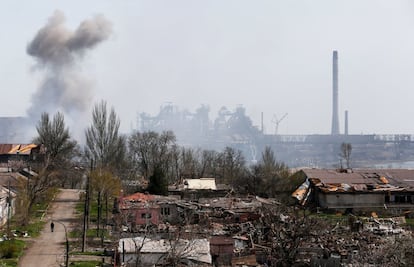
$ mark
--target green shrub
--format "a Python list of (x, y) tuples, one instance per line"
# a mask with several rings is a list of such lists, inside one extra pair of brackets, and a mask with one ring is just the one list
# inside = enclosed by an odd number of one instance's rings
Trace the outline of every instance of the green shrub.
[(17, 258), (21, 253), (24, 247), (24, 241), (16, 240), (5, 240), (7, 241), (0, 242), (0, 258), (4, 258), (8, 259), (13, 258)]

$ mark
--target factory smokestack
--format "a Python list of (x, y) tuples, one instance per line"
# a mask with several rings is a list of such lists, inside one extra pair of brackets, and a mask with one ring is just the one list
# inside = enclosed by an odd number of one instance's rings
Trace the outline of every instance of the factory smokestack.
[(348, 112), (346, 109), (345, 114), (345, 125), (344, 134), (346, 135), (350, 134), (348, 132)]
[(79, 66), (80, 61), (87, 51), (93, 49), (100, 43), (108, 38), (113, 30), (110, 22), (100, 15), (96, 16), (91, 19), (81, 22), (77, 29), (73, 31), (68, 29), (65, 25), (65, 17), (63, 13), (59, 11), (55, 11), (46, 24), (37, 33), (31, 42), (27, 45), (27, 53), (36, 60), (36, 64), (33, 69), (42, 72), (43, 78), (40, 85), (33, 95), (31, 101), (31, 105), (27, 112), (30, 119), (38, 120), (42, 112), (54, 113), (59, 111), (77, 120), (90, 106), (92, 99), (92, 90), (91, 82), (81, 74)]
[(333, 51), (333, 102), (332, 119), (332, 123), (331, 134), (334, 135), (339, 135), (340, 133), (339, 127), (338, 106), (338, 55), (337, 51)]

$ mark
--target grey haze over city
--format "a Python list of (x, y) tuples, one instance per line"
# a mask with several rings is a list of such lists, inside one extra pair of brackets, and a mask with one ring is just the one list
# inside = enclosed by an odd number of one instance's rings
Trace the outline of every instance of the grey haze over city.
[[(137, 128), (137, 117), (141, 112), (156, 115), (166, 102), (192, 112), (202, 105), (210, 106), (210, 117), (214, 118), (221, 107), (225, 106), (230, 110), (243, 106), (255, 125), (260, 127), (262, 112), (265, 132), (272, 133), (274, 126), (271, 119), (288, 114), (279, 127), (279, 134), (329, 134), (331, 130), (332, 104), (332, 51), (338, 51), (339, 81), (339, 108), (340, 130), (343, 131), (344, 111), (349, 110), (349, 134), (414, 133), (414, 127), (410, 119), (414, 112), (414, 74), (414, 1), (363, 1), (214, 1), (92, 1), (3, 1), (0, 13), (1, 45), (0, 84), (2, 88), (1, 116), (28, 116), (45, 111), (53, 113), (58, 110), (65, 112), (67, 121), (72, 125), (79, 126), (87, 123), (93, 104), (103, 99), (114, 107), (121, 120), (122, 132)], [(57, 30), (60, 44), (66, 43), (64, 53), (56, 57), (35, 49), (40, 33), (49, 27), (55, 34)], [(48, 91), (48, 84), (53, 87), (66, 86), (65, 92)], [(51, 46), (59, 52), (61, 47)], [(53, 22), (59, 26), (52, 27)]]

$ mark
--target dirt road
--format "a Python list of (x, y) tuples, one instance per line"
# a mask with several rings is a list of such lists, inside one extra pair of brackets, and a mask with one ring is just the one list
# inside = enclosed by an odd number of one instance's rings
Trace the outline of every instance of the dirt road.
[[(53, 202), (47, 214), (45, 219), (47, 222), (39, 237), (33, 240), (33, 242), (25, 252), (23, 257), (20, 259), (18, 267), (36, 267), (41, 266), (45, 267), (60, 266), (64, 263), (66, 250), (65, 245), (66, 238), (65, 237), (65, 225), (68, 232), (68, 234), (72, 226), (71, 223), (75, 217), (75, 207), (76, 203), (79, 199), (79, 190), (62, 189)], [(54, 231), (51, 233), (50, 223), (53, 219), (54, 223)]]

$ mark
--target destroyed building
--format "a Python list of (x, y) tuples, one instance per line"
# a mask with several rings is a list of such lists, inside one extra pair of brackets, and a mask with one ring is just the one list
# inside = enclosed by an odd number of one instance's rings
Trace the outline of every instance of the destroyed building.
[(123, 266), (141, 266), (145, 267), (156, 266), (174, 266), (179, 263), (185, 264), (185, 266), (211, 266), (212, 261), (210, 251), (209, 241), (206, 239), (194, 239), (190, 240), (186, 239), (179, 239), (175, 240), (167, 239), (154, 240), (146, 237), (136, 237), (134, 238), (126, 238), (120, 239), (118, 249)]
[(197, 179), (183, 179), (181, 183), (173, 186), (169, 186), (168, 191), (169, 191), (169, 195), (179, 197), (179, 198), (193, 201), (197, 201), (201, 198), (208, 198), (223, 197), (227, 195), (230, 190), (229, 186), (221, 184), (216, 184), (216, 178), (199, 178)]
[(180, 208), (176, 203), (175, 199), (170, 197), (140, 193), (136, 193), (131, 195), (121, 197), (118, 202), (117, 207), (122, 225), (127, 225), (130, 231), (134, 231), (142, 226), (153, 225), (158, 225), (164, 223), (176, 224), (180, 222), (182, 214), (179, 213)]
[(365, 169), (343, 170), (315, 169), (304, 169), (300, 171), (306, 180), (292, 195), (303, 205), (310, 205), (324, 209), (329, 209), (352, 210), (369, 208), (370, 209), (385, 209), (396, 212), (403, 212), (406, 210), (414, 210), (414, 170), (400, 169)]

